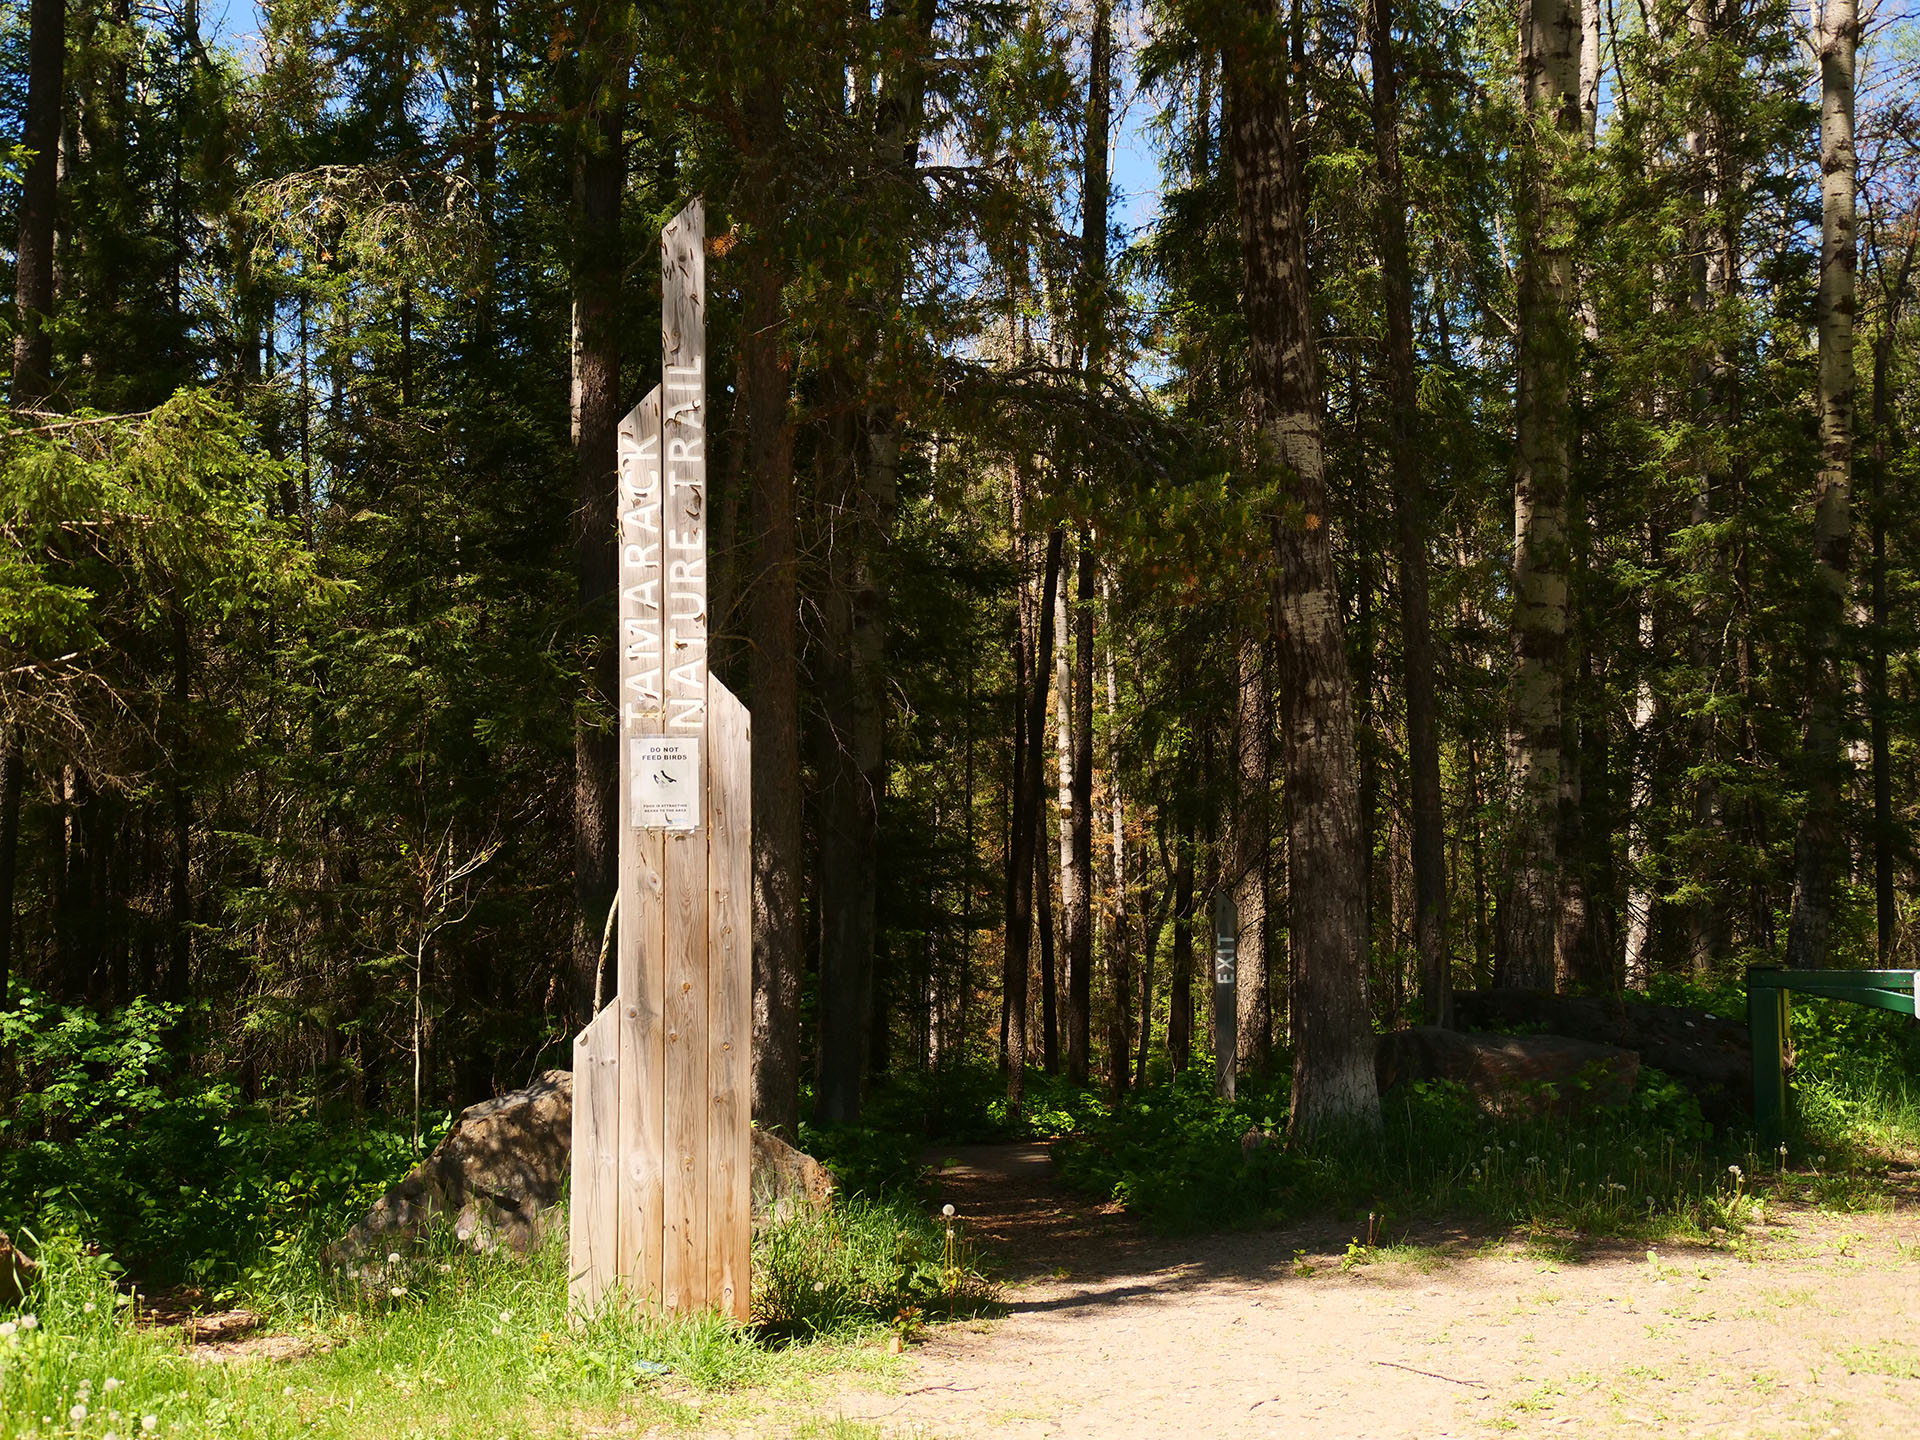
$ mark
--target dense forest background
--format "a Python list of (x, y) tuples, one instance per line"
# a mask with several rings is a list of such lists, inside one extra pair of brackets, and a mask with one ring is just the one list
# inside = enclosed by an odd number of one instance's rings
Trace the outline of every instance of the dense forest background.
[[(0, 1007), (11, 1140), (118, 1114), (189, 1073), (239, 1103), (323, 1116), (437, 1114), (562, 1063), (601, 986), (612, 872), (613, 427), (658, 378), (658, 227), (695, 193), (709, 206), (714, 664), (755, 714), (756, 1118), (852, 1121), (879, 1076), (1002, 1066), (1016, 1107), (1027, 1066), (1126, 1091), (1207, 1061), (1213, 898), (1238, 911), (1241, 1065), (1294, 1072), (1297, 1124), (1371, 1105), (1367, 1034), (1448, 1015), (1452, 988), (1506, 984), (1611, 991), (1764, 963), (1914, 965), (1916, 747), (1913, 271), (1920, 231), (1911, 29), (1838, 0), (1809, 17), (1773, 0), (1294, 1), (916, 0), (653, 4), (274, 1), (245, 46), (214, 43), (195, 0), (23, 0), (0, 12), (0, 109), (14, 358), (0, 497)], [(1121, 129), (1153, 135), (1162, 171), (1152, 224), (1124, 230), (1109, 179)]]

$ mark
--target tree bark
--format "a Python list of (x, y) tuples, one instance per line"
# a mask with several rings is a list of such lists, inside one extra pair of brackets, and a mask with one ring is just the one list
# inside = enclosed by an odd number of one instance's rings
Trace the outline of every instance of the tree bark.
[(754, 1000), (753, 1115), (757, 1125), (793, 1140), (798, 1134), (800, 1059), (799, 1031), (804, 935), (801, 895), (804, 848), (801, 795), (793, 433), (790, 418), (791, 360), (784, 341), (786, 266), (780, 243), (779, 168), (786, 124), (780, 82), (770, 76), (750, 98), (748, 119), (753, 145), (742, 195), (742, 218), (751, 235), (742, 247), (741, 410), (750, 482), (755, 574), (750, 593), (754, 912)]
[(1584, 129), (1580, 103), (1580, 15), (1567, 0), (1526, 0), (1520, 16), (1520, 66), (1527, 112), (1521, 151), (1524, 170), (1516, 199), (1520, 247), (1511, 680), (1508, 727), (1508, 818), (1504, 877), (1497, 906), (1496, 977), (1500, 984), (1548, 990), (1554, 984), (1564, 750), (1564, 676), (1568, 611), (1567, 503), (1572, 451), (1571, 385), (1577, 339), (1573, 318), (1573, 217), (1566, 174), (1567, 160)]
[(1024, 1070), (1027, 1054), (1026, 1014), (1029, 1001), (1028, 980), (1032, 944), (1033, 892), (1044, 759), (1044, 721), (1054, 638), (1054, 614), (1049, 598), (1059, 581), (1063, 535), (1057, 527), (1048, 534), (1033, 657), (1026, 669), (1032, 679), (1024, 701), (1024, 731), (1020, 741), (1025, 752), (1010, 805), (1008, 863), (1011, 879), (1003, 961), (1003, 992), (1007, 1026), (1006, 1055), (1008, 1100), (1017, 1114), (1023, 1104)]
[(1351, 685), (1331, 543), (1315, 344), (1306, 265), (1306, 191), (1268, 0), (1254, 0), (1248, 41), (1228, 51), (1228, 134), (1234, 165), (1245, 278), (1245, 309), (1264, 457), (1275, 468), (1282, 503), (1270, 520), (1277, 564), (1275, 660), (1281, 698), (1281, 750), (1287, 809), (1290, 940), (1295, 959), (1291, 1008), (1295, 1067), (1289, 1133), (1302, 1140), (1344, 1123), (1376, 1127), (1380, 1119), (1366, 991), (1367, 940)]
[(23, 728), (11, 720), (0, 727), (0, 1011), (10, 1004), (10, 985), (13, 967), (12, 948), (19, 821), (25, 769), (25, 738)]
[(1851, 554), (1851, 493), (1853, 469), (1856, 160), (1854, 142), (1855, 62), (1860, 30), (1856, 0), (1822, 0), (1812, 36), (1821, 86), (1822, 247), (1816, 307), (1819, 359), (1817, 396), (1821, 457), (1814, 498), (1814, 604), (1809, 623), (1808, 702), (1802, 749), (1808, 775), (1808, 800), (1796, 841), (1787, 965), (1796, 968), (1819, 968), (1828, 963), (1833, 915), (1833, 887), (1841, 843), (1840, 804), (1847, 762), (1840, 738), (1847, 685), (1842, 655)]
[(1398, 61), (1393, 42), (1393, 0), (1372, 0), (1370, 32), (1374, 134), (1380, 186), (1379, 219), (1383, 306), (1387, 331), (1387, 379), (1403, 660), (1402, 674), (1412, 815), (1411, 858), (1414, 887), (1414, 940), (1419, 962), (1421, 1006), (1424, 1023), (1446, 1027), (1452, 1024), (1448, 899), (1433, 646), (1429, 604), (1425, 479), (1419, 447), (1419, 417), (1413, 340), (1412, 277), (1406, 226), (1406, 197), (1398, 145)]
[(1242, 1073), (1263, 1074), (1272, 1059), (1272, 1015), (1267, 938), (1271, 837), (1270, 814), (1272, 707), (1268, 652), (1270, 606), (1262, 603), (1257, 624), (1242, 631), (1238, 647), (1238, 700), (1235, 733), (1235, 797), (1231, 886), (1238, 918), (1236, 1010), (1237, 1064)]
[(51, 333), (48, 327), (55, 301), (54, 244), (60, 139), (64, 91), (66, 39), (66, 0), (32, 0), (30, 14), (28, 91), (21, 144), (31, 152), (24, 175), (20, 200), (16, 277), (16, 307), (11, 402), (15, 409), (38, 408), (51, 393)]
[[(828, 584), (820, 606), (825, 637), (821, 699), (825, 737), (821, 759), (819, 910), (821, 930), (816, 1119), (819, 1123), (849, 1123), (858, 1120), (874, 1012), (876, 917), (879, 866), (879, 808), (884, 789), (886, 593), (880, 567), (896, 509), (897, 435), (887, 434), (881, 454), (861, 457), (845, 437), (821, 447), (835, 458), (826, 488), (834, 529), (827, 547)], [(828, 427), (853, 432), (856, 414), (850, 407)]]
[(617, 428), (620, 418), (620, 342), (618, 312), (622, 267), (620, 236), (624, 166), (625, 64), (609, 57), (614, 40), (594, 28), (583, 37), (581, 64), (590, 68), (582, 83), (592, 88), (593, 112), (574, 162), (574, 198), (572, 428), (576, 490), (572, 540), (577, 581), (579, 640), (584, 683), (574, 720), (572, 1008), (576, 1027), (590, 1018), (604, 926), (617, 886), (617, 734), (614, 724), (617, 657), (613, 641), (617, 568), (615, 510)]
[[(1090, 872), (1081, 867), (1076, 831), (1075, 782), (1078, 770), (1076, 715), (1079, 696), (1076, 690), (1073, 609), (1069, 602), (1067, 567), (1063, 564), (1058, 593), (1048, 602), (1054, 605), (1057, 641), (1054, 670), (1054, 709), (1056, 744), (1056, 814), (1063, 952), (1067, 962), (1066, 1046), (1069, 1078), (1084, 1083), (1086, 1060), (1083, 1043), (1078, 1058), (1078, 1075), (1075, 1068), (1076, 1000), (1074, 960), (1075, 926), (1083, 893), (1090, 895)], [(1050, 1011), (1044, 1043), (1049, 1073), (1054, 1073), (1059, 1038), (1052, 1012), (1056, 1002), (1049, 996)], [(1052, 955), (1043, 950), (1043, 971), (1051, 976)], [(1042, 932), (1045, 945), (1053, 927), (1050, 918)], [(1040, 841), (1043, 852), (1046, 838), (1044, 824)], [(1084, 556), (1087, 548), (1081, 536), (1080, 554)]]
[[(1083, 526), (1078, 535), (1077, 604), (1073, 618), (1072, 768), (1066, 816), (1071, 840), (1063, 846), (1063, 861), (1070, 851), (1077, 882), (1070, 894), (1063, 883), (1067, 961), (1067, 1058), (1069, 1079), (1084, 1084), (1089, 1073), (1093, 966), (1092, 837), (1094, 824), (1092, 794), (1092, 701), (1094, 622), (1093, 596), (1097, 573), (1090, 529)], [(1109, 167), (1112, 78), (1112, 0), (1093, 0), (1082, 178), (1081, 285), (1079, 319), (1087, 385), (1096, 392), (1102, 383), (1107, 353), (1108, 248), (1110, 217)]]
[(1169, 1068), (1176, 1076), (1190, 1067), (1195, 1013), (1192, 991), (1194, 964), (1194, 828), (1191, 816), (1181, 818), (1175, 844), (1172, 951), (1169, 975), (1170, 998), (1166, 1042)]

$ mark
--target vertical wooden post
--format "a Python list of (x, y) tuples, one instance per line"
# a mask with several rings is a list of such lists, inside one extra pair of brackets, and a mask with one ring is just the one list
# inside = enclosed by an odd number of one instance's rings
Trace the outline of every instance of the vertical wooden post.
[(618, 994), (576, 1040), (575, 1149), (571, 1293), (577, 1309), (590, 1312), (617, 1286), (630, 1301), (671, 1312), (716, 1307), (742, 1321), (750, 1316), (751, 768), (747, 710), (708, 673), (704, 210), (696, 199), (662, 231), (663, 383), (621, 424), (619, 449), (621, 828)]
[(1231, 890), (1224, 886), (1215, 896), (1214, 911), (1213, 1010), (1216, 1092), (1221, 1099), (1233, 1100), (1236, 1092), (1238, 1032), (1237, 1013), (1237, 971), (1238, 915)]
[(619, 426), (619, 662), (621, 711), (618, 978), (615, 1003), (620, 1016), (619, 1071), (626, 1081), (619, 1094), (619, 1272), (632, 1300), (657, 1304), (662, 1293), (662, 1249), (659, 1232), (664, 1180), (664, 834), (644, 826), (635, 781), (651, 742), (665, 727), (665, 634), (660, 391), (657, 387)]
[(669, 1310), (704, 1304), (706, 1284), (708, 1152), (707, 833), (700, 801), (707, 787), (706, 454), (705, 450), (704, 215), (697, 202), (681, 212), (662, 230), (662, 437), (666, 642), (666, 734), (691, 743), (695, 810), (666, 834), (666, 1155), (663, 1302)]
[(750, 724), (747, 709), (718, 679), (710, 678), (709, 731), (712, 741), (709, 835), (708, 955), (709, 1211), (708, 1302), (741, 1321), (748, 1319), (751, 1260), (751, 947), (752, 913)]

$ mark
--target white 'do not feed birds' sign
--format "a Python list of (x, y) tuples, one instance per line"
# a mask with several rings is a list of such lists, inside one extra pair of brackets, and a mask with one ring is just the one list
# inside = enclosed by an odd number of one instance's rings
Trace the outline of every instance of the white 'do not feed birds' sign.
[(659, 1311), (717, 1310), (746, 1320), (750, 1307), (750, 733), (745, 707), (709, 672), (704, 210), (695, 199), (661, 231), (663, 380), (620, 425), (617, 488), (620, 823), (616, 993), (576, 1038), (570, 1248), (571, 1300), (582, 1314), (619, 1302)]

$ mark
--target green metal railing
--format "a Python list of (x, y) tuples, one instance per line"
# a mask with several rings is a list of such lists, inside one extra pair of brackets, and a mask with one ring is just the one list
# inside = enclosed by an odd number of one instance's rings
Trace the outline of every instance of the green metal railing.
[(1755, 1128), (1769, 1144), (1784, 1138), (1789, 1098), (1785, 1061), (1790, 1019), (1790, 991), (1836, 998), (1912, 1016), (1920, 1013), (1920, 970), (1796, 970), (1754, 966), (1747, 969), (1749, 1026), (1751, 1038)]

